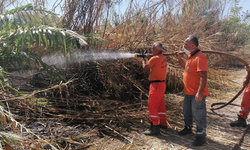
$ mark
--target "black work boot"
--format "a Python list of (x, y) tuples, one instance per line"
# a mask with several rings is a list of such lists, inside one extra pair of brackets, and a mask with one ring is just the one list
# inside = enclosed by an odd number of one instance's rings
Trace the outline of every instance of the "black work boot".
[(238, 120), (235, 121), (230, 123), (230, 126), (235, 127), (235, 126), (240, 127), (246, 127), (247, 125), (246, 120), (239, 115), (238, 116)]
[(205, 136), (196, 136), (195, 140), (192, 144), (195, 146), (200, 146), (204, 144), (205, 144), (206, 140)]
[(149, 129), (144, 132), (145, 135), (155, 135), (160, 133), (160, 129), (158, 125), (152, 125), (152, 122), (151, 125)]
[(186, 135), (192, 133), (192, 128), (191, 127), (185, 126), (185, 128), (179, 132), (178, 131), (178, 135)]
[(164, 126), (160, 124), (158, 124), (159, 128), (165, 130), (169, 129), (168, 128), (168, 126)]

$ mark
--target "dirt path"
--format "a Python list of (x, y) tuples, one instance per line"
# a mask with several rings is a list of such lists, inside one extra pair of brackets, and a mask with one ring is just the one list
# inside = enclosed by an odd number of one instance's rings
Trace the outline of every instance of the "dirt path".
[[(139, 150), (137, 149), (146, 150), (212, 150), (228, 150), (233, 148), (235, 144), (239, 141), (240, 136), (243, 131), (243, 128), (236, 127), (234, 128), (230, 127), (229, 122), (236, 120), (238, 111), (241, 110), (239, 106), (230, 105), (224, 108), (218, 110), (212, 111), (209, 109), (211, 104), (217, 102), (227, 102), (237, 93), (233, 92), (232, 93), (228, 92), (228, 93), (220, 97), (225, 97), (220, 100), (217, 98), (207, 97), (207, 107), (208, 111), (207, 116), (208, 121), (207, 130), (207, 141), (205, 145), (198, 147), (193, 147), (191, 144), (193, 141), (195, 134), (185, 136), (181, 136), (177, 135), (178, 130), (181, 130), (183, 126), (183, 117), (181, 112), (182, 108), (183, 94), (168, 94), (165, 99), (166, 103), (167, 111), (167, 115), (169, 124), (169, 128), (164, 131), (162, 130), (160, 135), (154, 136), (146, 136), (142, 133), (150, 125), (145, 123), (144, 127), (139, 126), (137, 127), (131, 127), (132, 130), (122, 133), (116, 133), (113, 131), (116, 136), (105, 136), (102, 138), (94, 140), (92, 145), (87, 149), (91, 150), (102, 149), (108, 150), (113, 149), (119, 150), (122, 149)], [(233, 71), (232, 76), (232, 82), (234, 80), (236, 89), (231, 91), (238, 91), (239, 87), (241, 87), (243, 81), (246, 74), (245, 69), (241, 70)], [(246, 150), (250, 148), (250, 137), (246, 135), (242, 144), (241, 148)], [(242, 94), (232, 103), (240, 105)], [(181, 108), (178, 110), (173, 110), (173, 108)], [(195, 126), (193, 129), (193, 133), (195, 133)], [(144, 114), (147, 115), (146, 109)], [(250, 118), (246, 121), (250, 122)], [(224, 98), (228, 97), (228, 99)]]

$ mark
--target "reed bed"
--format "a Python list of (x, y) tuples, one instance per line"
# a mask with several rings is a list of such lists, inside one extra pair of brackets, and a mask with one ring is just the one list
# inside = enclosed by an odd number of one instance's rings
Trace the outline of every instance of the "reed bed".
[[(6, 87), (6, 94), (1, 94), (2, 101), (6, 107), (11, 106), (11, 112), (16, 115), (11, 119), (12, 125), (7, 128), (25, 136), (22, 148), (38, 148), (49, 149), (53, 146), (60, 149), (158, 149), (157, 144), (148, 145), (148, 139), (139, 134), (149, 126), (147, 104), (149, 82), (147, 79), (149, 71), (143, 71), (140, 59), (131, 58), (107, 61), (105, 60), (85, 62), (79, 62), (62, 71), (69, 82), (51, 85), (47, 84), (47, 88), (38, 89), (24, 96), (15, 96), (14, 90)], [(130, 1), (126, 12), (122, 15), (112, 15), (112, 5), (105, 0), (78, 1), (67, 1), (63, 6), (64, 14), (59, 26), (71, 29), (90, 36), (88, 40), (89, 45), (85, 47), (80, 51), (100, 52), (104, 51), (111, 52), (127, 52), (136, 53), (149, 49), (154, 41), (162, 41), (164, 48), (164, 53), (170, 53), (178, 51), (182, 51), (183, 41), (187, 35), (192, 34), (198, 36), (201, 50), (212, 50), (230, 53), (241, 57), (247, 60), (249, 55), (247, 50), (238, 49), (245, 43), (232, 31), (225, 31), (225, 23), (221, 18), (225, 6), (219, 1), (211, 1), (210, 5), (206, 3), (202, 4), (197, 1), (185, 1), (181, 0), (176, 2), (160, 0), (156, 1), (146, 0), (141, 5), (136, 1)], [(167, 149), (191, 149), (189, 144), (191, 138), (181, 138), (175, 134), (183, 125), (182, 119), (183, 87), (182, 78), (183, 72), (174, 56), (169, 56), (166, 83), (167, 88), (165, 98), (169, 126), (170, 130), (158, 138), (168, 139), (170, 140), (161, 145)], [(243, 65), (232, 59), (219, 56), (207, 55), (209, 64), (208, 77), (208, 83), (210, 94), (208, 104), (222, 100), (228, 100), (240, 89), (243, 76), (231, 73), (244, 69)], [(208, 149), (228, 149), (233, 146), (235, 138), (233, 136), (238, 135), (239, 129), (226, 130), (228, 121), (209, 112), (208, 117), (209, 123), (208, 130), (209, 138)], [(204, 10), (209, 8), (213, 10), (204, 15)], [(225, 118), (230, 116), (231, 111), (227, 111)], [(247, 143), (243, 146), (250, 148)], [(188, 56), (182, 56), (185, 60)], [(32, 80), (39, 81), (44, 79)]]

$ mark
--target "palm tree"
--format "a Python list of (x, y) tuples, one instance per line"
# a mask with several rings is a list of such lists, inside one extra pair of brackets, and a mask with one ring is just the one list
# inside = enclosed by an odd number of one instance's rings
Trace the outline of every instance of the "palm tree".
[(8, 71), (10, 68), (19, 70), (30, 69), (36, 67), (42, 67), (46, 70), (56, 70), (42, 61), (41, 57), (47, 53), (51, 53), (54, 52), (66, 54), (72, 51), (72, 49), (78, 48), (87, 45), (85, 37), (80, 35), (73, 31), (61, 28), (57, 28), (56, 24), (59, 19), (53, 12), (49, 11), (38, 6), (34, 6), (31, 4), (19, 7), (6, 12), (0, 15), (0, 65), (4, 70)]

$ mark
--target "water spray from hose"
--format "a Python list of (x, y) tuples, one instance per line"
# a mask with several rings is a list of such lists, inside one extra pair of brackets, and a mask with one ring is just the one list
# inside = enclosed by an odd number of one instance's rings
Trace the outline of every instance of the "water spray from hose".
[(66, 56), (62, 54), (51, 54), (43, 56), (42, 59), (46, 64), (55, 66), (58, 68), (63, 68), (69, 64), (77, 63), (82, 62), (82, 63), (92, 61), (112, 60), (121, 59), (133, 58), (135, 57), (135, 53), (131, 53), (113, 52), (92, 52), (94, 53), (86, 52), (81, 52), (77, 51), (70, 54), (67, 54)]
[(42, 59), (46, 64), (55, 66), (58, 68), (63, 68), (69, 64), (83, 62), (95, 61), (110, 60), (122, 59), (133, 58), (144, 58), (148, 56), (152, 56), (152, 54), (146, 53), (132, 53), (126, 52), (128, 53), (118, 52), (97, 52), (91, 53), (81, 52), (77, 51), (70, 54), (67, 54), (66, 56), (62, 54), (51, 54), (43, 56)]

